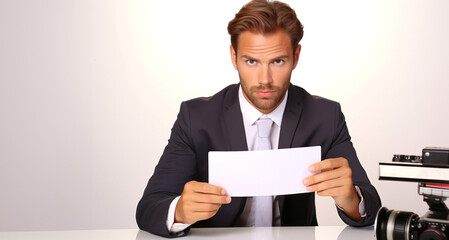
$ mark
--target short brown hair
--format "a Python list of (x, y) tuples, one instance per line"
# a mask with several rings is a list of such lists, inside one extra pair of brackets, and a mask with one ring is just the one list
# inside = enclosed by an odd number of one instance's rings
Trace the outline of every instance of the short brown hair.
[(280, 29), (284, 30), (289, 34), (291, 41), (293, 50), (294, 52), (303, 36), (303, 26), (297, 17), (295, 11), (287, 4), (277, 1), (270, 2), (266, 0), (252, 0), (241, 8), (240, 11), (236, 14), (234, 19), (229, 22), (228, 27), (228, 32), (231, 37), (231, 44), (237, 52), (238, 42), (238, 36), (244, 31), (248, 31), (265, 34), (266, 33), (272, 33)]

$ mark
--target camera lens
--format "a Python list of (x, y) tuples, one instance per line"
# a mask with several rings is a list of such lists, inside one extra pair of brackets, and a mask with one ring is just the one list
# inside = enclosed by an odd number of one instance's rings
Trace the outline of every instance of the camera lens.
[(418, 218), (418, 215), (411, 212), (406, 212), (390, 210), (385, 207), (379, 208), (376, 218), (375, 226), (376, 240), (409, 240), (410, 232), (411, 222), (413, 218)]

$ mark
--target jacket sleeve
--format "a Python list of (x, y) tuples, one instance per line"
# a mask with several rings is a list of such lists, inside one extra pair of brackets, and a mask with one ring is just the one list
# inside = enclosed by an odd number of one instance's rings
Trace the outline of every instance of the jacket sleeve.
[(190, 228), (188, 228), (182, 232), (177, 234), (173, 234), (168, 231), (166, 224), (169, 206), (175, 197), (181, 195), (183, 189), (186, 182), (193, 180), (196, 173), (196, 157), (192, 143), (190, 131), (189, 114), (187, 104), (183, 101), (180, 111), (172, 129), (170, 138), (158, 163), (147, 185), (143, 195), (137, 207), (136, 218), (139, 228), (154, 234), (166, 237), (178, 237), (187, 234)]
[(354, 221), (348, 217), (346, 215), (343, 211), (337, 208), (340, 218), (347, 224), (351, 226), (365, 226), (373, 224), (378, 210), (381, 206), (381, 200), (374, 186), (371, 184), (365, 171), (361, 165), (354, 148), (349, 133), (340, 105), (339, 104), (335, 111), (335, 130), (332, 144), (325, 157), (326, 158), (344, 157), (348, 160), (352, 173), (353, 184), (359, 187), (365, 202), (366, 217), (365, 217), (359, 222)]

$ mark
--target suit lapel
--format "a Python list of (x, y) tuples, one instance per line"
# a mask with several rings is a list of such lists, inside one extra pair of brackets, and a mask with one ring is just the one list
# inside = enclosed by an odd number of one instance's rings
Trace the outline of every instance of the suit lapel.
[(248, 150), (245, 132), (242, 115), (238, 98), (239, 83), (233, 87), (233, 88), (229, 90), (225, 97), (224, 112), (225, 128), (228, 138), (230, 149), (228, 150), (237, 151), (246, 151)]
[(292, 142), (297, 130), (302, 110), (301, 97), (292, 84), (290, 84), (287, 102), (282, 121), (279, 139), (279, 149), (284, 148), (289, 148), (292, 146)]

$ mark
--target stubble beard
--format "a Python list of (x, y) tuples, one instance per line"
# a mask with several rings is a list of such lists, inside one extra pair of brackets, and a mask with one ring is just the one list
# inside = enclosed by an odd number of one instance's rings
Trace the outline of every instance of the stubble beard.
[[(246, 85), (242, 84), (241, 84), (243, 92), (252, 105), (261, 110), (265, 110), (266, 111), (270, 110), (274, 110), (282, 101), (285, 95), (287, 88), (283, 89), (279, 87), (275, 87), (271, 85), (260, 85), (255, 87), (251, 87), (248, 89)], [(257, 91), (273, 91), (273, 95), (269, 97), (263, 97), (257, 96)]]

